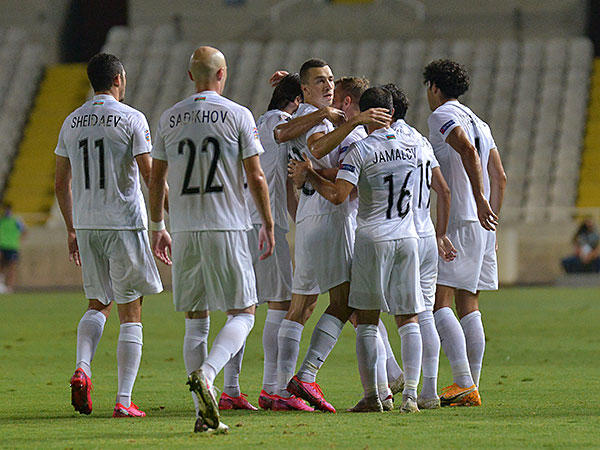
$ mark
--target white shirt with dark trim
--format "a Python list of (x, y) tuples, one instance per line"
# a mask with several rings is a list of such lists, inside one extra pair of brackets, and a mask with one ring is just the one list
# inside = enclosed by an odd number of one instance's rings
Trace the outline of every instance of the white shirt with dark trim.
[(407, 124), (403, 119), (399, 119), (392, 124), (392, 128), (400, 135), (405, 136), (411, 136), (420, 143), (417, 150), (417, 173), (418, 179), (413, 202), (415, 226), (418, 234), (420, 238), (428, 237), (435, 234), (435, 228), (432, 221), (430, 213), (431, 186), (432, 178), (432, 170), (440, 166), (434, 155), (430, 142), (414, 128)]
[[(288, 222), (286, 181), (287, 183), (288, 144), (275, 142), (274, 129), (280, 124), (290, 120), (291, 115), (283, 111), (276, 109), (268, 111), (257, 120), (257, 126), (261, 143), (265, 151), (260, 156), (260, 162), (268, 184), (271, 209), (274, 221), (276, 225), (287, 232), (289, 228)], [(262, 224), (262, 220), (248, 188), (246, 190), (246, 197), (253, 224)]]
[(103, 94), (95, 96), (73, 112), (66, 118), (61, 128), (55, 154), (70, 159), (72, 179), (71, 185), (73, 200), (73, 221), (75, 229), (145, 229), (147, 225), (147, 213), (140, 185), (139, 172), (135, 156), (151, 152), (151, 138), (148, 124), (144, 114), (127, 105), (117, 101), (113, 96)]
[(477, 149), (481, 160), (484, 188), (484, 196), (489, 199), (490, 186), (487, 166), (491, 148), (497, 148), (488, 125), (474, 114), (470, 109), (456, 100), (445, 103), (432, 112), (428, 119), (429, 133), (429, 138), (442, 172), (450, 188), (452, 194), (450, 213), (450, 223), (457, 223), (463, 221), (478, 221), (476, 205), (470, 182), (459, 154), (445, 141), (453, 129), (459, 126), (465, 131), (469, 140)]
[(373, 241), (383, 241), (413, 237), (418, 238), (414, 222), (412, 205), (417, 179), (417, 148), (419, 144), (414, 138), (399, 135), (392, 128), (383, 128), (375, 131), (366, 138), (351, 145), (336, 177), (345, 180), (358, 187), (359, 206), (358, 211), (356, 237), (362, 235)]
[(251, 220), (244, 192), (244, 170), (241, 160), (264, 153), (254, 119), (248, 109), (212, 91), (205, 91), (186, 98), (164, 112), (160, 118), (156, 141), (152, 150), (153, 159), (168, 161), (170, 224), (171, 232), (212, 230), (221, 231), (246, 230), (251, 229)]
[[(296, 214), (296, 223), (301, 222), (305, 218), (311, 216), (329, 215), (335, 213), (348, 214), (348, 199), (340, 205), (335, 205), (327, 200), (315, 191), (308, 180), (300, 191), (298, 207)], [(321, 159), (314, 158), (308, 148), (307, 140), (315, 133), (329, 133), (334, 130), (334, 125), (326, 119), (321, 122), (312, 128), (305, 134), (290, 141), (289, 154), (291, 159), (295, 159), (300, 160), (304, 154), (308, 155), (314, 169), (338, 168), (337, 156), (335, 153), (335, 149)], [(302, 103), (297, 110), (293, 117), (300, 117), (318, 110), (316, 107), (307, 103)]]

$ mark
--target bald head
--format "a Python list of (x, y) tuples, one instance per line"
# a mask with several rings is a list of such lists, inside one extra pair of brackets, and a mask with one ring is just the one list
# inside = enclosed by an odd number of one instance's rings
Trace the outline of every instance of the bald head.
[(217, 49), (209, 46), (203, 46), (196, 49), (190, 58), (189, 67), (189, 71), (193, 80), (198, 84), (217, 81), (219, 77), (218, 73), (221, 69), (224, 73), (226, 70), (226, 63), (224, 55)]

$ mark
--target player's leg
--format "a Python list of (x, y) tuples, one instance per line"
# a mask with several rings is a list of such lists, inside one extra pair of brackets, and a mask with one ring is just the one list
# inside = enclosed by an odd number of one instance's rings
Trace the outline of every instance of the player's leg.
[(102, 335), (105, 324), (112, 308), (112, 303), (106, 305), (95, 299), (90, 299), (88, 305), (88, 309), (83, 315), (79, 322), (77, 332), (76, 369), (72, 377), (70, 383), (72, 395), (72, 404), (77, 411), (83, 414), (90, 414), (92, 410), (91, 392), (92, 386), (91, 379), (92, 373), (91, 368), (91, 364)]
[[(185, 313), (185, 332), (183, 344), (183, 359), (188, 377), (194, 371), (199, 369), (206, 358), (208, 351), (208, 340), (210, 328), (210, 320), (209, 311), (204, 310), (200, 311), (189, 311)], [(191, 392), (196, 412), (197, 415), (199, 411), (198, 397), (195, 392)]]
[(475, 385), (479, 386), (479, 381), (485, 348), (485, 335), (479, 308), (479, 292), (473, 293), (463, 290), (458, 290), (456, 297), (456, 307), (461, 326), (465, 337), (467, 354), (471, 373)]
[(386, 327), (382, 320), (380, 319), (378, 324), (379, 334), (385, 350), (385, 366), (388, 382), (392, 395), (402, 391), (404, 386), (404, 377), (403, 372), (397, 361), (390, 343)]
[(417, 314), (402, 314), (396, 316), (396, 322), (401, 340), (401, 355), (405, 381), (402, 396), (402, 403), (401, 412), (411, 412), (418, 411), (417, 404), (417, 388), (421, 371), (422, 353), (422, 340), (418, 323), (418, 318)]
[(356, 349), (359, 371), (364, 392), (363, 398), (352, 408), (347, 411), (352, 412), (383, 412), (383, 407), (379, 397), (378, 386), (378, 355), (379, 351), (378, 340), (378, 334), (379, 310), (357, 310), (356, 313), (357, 326)]
[(113, 413), (113, 417), (142, 417), (146, 414), (139, 410), (136, 405), (132, 403), (131, 396), (141, 360), (143, 340), (143, 336), (141, 318), (141, 311), (143, 298), (141, 297), (130, 302), (117, 304), (120, 323), (120, 328), (117, 349), (118, 377), (118, 386), (115, 409)]
[(10, 251), (10, 256), (6, 262), (5, 273), (5, 277), (4, 281), (6, 288), (6, 292), (10, 293), (13, 292), (16, 284), (17, 271), (17, 267), (19, 256), (18, 251)]

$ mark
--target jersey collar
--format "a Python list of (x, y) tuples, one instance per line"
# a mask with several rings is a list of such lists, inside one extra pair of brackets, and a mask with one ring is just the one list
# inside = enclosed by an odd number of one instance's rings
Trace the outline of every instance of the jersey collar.
[(108, 94), (99, 94), (93, 96), (92, 101), (116, 101), (116, 100), (112, 95)]

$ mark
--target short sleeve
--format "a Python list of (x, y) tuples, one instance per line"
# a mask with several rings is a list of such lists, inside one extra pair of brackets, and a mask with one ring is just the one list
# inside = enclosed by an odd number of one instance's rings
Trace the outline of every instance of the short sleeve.
[(68, 152), (66, 147), (65, 138), (65, 133), (69, 117), (64, 121), (64, 122), (61, 128), (58, 139), (57, 145), (54, 152), (57, 155), (63, 157), (68, 157)]
[(356, 186), (358, 182), (363, 159), (360, 153), (359, 147), (355, 144), (351, 144), (344, 159), (341, 163), (336, 178), (345, 180)]
[(326, 119), (324, 120), (313, 127), (306, 133), (306, 139), (308, 140), (313, 134), (318, 133), (322, 133), (326, 134), (331, 131), (333, 127), (331, 123)]
[(436, 158), (432, 147), (428, 140), (424, 137), (422, 138), (423, 142), (423, 152), (431, 162), (431, 169), (433, 169), (437, 167), (439, 167), (439, 163)]
[(259, 134), (253, 117), (249, 110), (244, 108), (240, 111), (239, 130), (239, 140), (242, 159), (248, 158), (252, 156), (259, 155), (264, 152), (264, 150), (260, 141)]
[(148, 123), (145, 116), (142, 113), (132, 114), (131, 119), (132, 135), (132, 153), (134, 157), (141, 154), (148, 153), (151, 151), (152, 147), (151, 137)]
[(436, 136), (440, 138), (444, 143), (452, 130), (460, 125), (455, 115), (448, 111), (443, 110), (441, 111), (439, 109), (435, 111), (429, 116), (428, 123), (431, 137)]
[(165, 146), (164, 139), (159, 129), (156, 139), (152, 148), (151, 154), (152, 158), (160, 160), (167, 161), (167, 156)]

